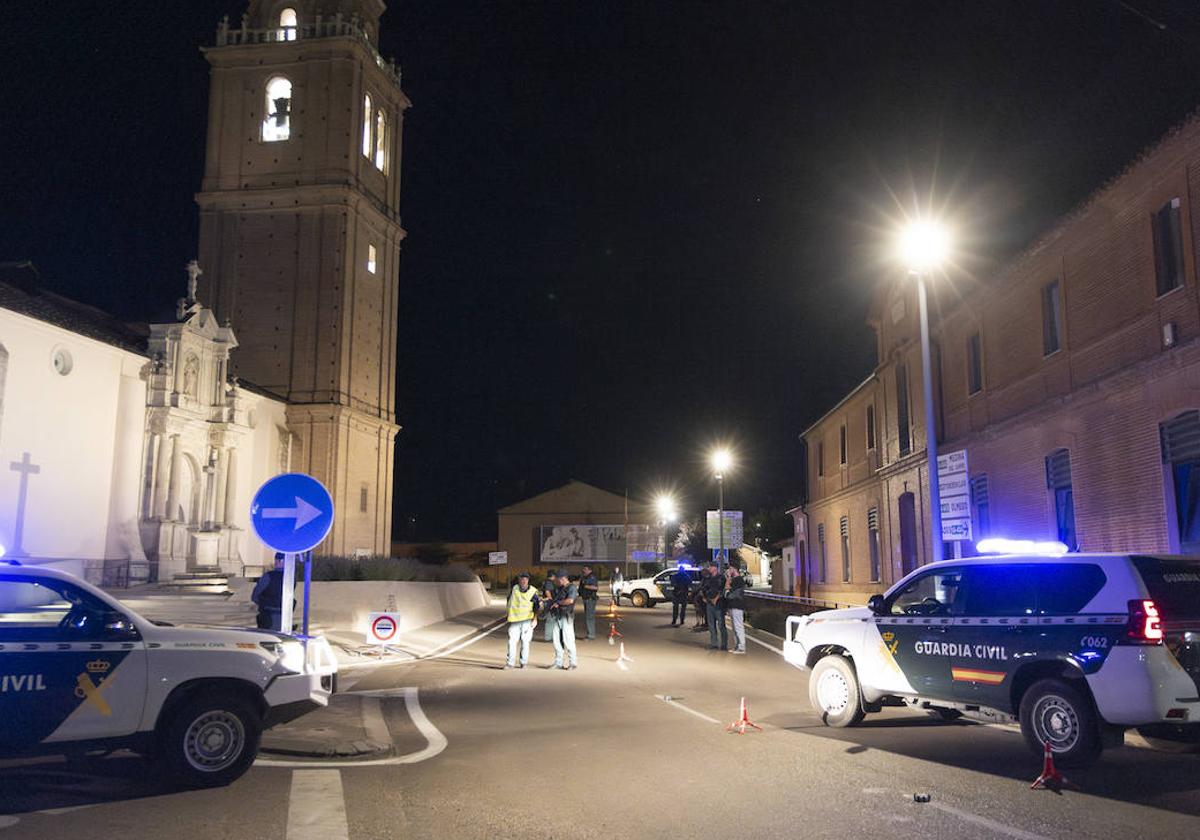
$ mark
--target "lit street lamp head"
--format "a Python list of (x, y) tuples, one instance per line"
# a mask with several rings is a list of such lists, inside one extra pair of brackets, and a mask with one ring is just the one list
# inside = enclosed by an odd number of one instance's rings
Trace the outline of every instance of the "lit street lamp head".
[(711, 456), (711, 465), (717, 477), (721, 478), (726, 470), (732, 465), (732, 457), (730, 453), (727, 449), (722, 448), (713, 452)]
[(664, 522), (673, 522), (677, 517), (675, 501), (671, 496), (663, 494), (657, 497), (656, 502), (656, 507), (659, 518)]
[(918, 220), (907, 225), (900, 233), (898, 240), (899, 255), (909, 270), (918, 273), (924, 273), (940, 267), (949, 256), (951, 245), (949, 232), (944, 226), (936, 222), (927, 220)]

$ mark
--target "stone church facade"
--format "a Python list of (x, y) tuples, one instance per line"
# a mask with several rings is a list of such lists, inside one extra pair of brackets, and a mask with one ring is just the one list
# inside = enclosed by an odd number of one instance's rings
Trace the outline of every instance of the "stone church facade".
[(0, 270), (0, 542), (10, 555), (63, 566), (97, 579), (166, 580), (189, 571), (256, 572), (271, 556), (249, 529), (251, 494), (269, 477), (287, 471), (309, 472), (327, 485), (335, 502), (335, 525), (317, 554), (385, 554), (390, 550), (395, 418), (395, 375), (399, 250), (404, 235), (399, 216), (401, 125), (408, 101), (400, 87), (399, 70), (377, 51), (382, 0), (251, 0), (239, 27), (221, 21), (214, 44), (203, 51), (212, 68), (205, 173), (196, 199), (200, 215), (199, 261), (188, 266), (188, 295), (180, 300), (176, 322), (132, 328), (103, 313), (37, 287), (34, 271)]

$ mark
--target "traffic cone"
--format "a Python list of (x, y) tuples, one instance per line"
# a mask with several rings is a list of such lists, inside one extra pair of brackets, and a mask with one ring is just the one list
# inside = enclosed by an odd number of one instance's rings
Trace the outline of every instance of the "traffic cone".
[(623, 618), (619, 613), (618, 608), (614, 605), (610, 604), (608, 613), (603, 617), (611, 622), (615, 622), (623, 620)]
[(745, 697), (741, 697), (739, 718), (733, 722), (727, 727), (727, 731), (737, 730), (738, 734), (745, 734), (746, 727), (750, 727), (762, 731), (762, 727), (750, 721), (748, 717), (746, 702)]
[(615, 644), (615, 638), (623, 638), (623, 634), (616, 630), (616, 623), (610, 623), (610, 633), (608, 637), (608, 643), (610, 646)]
[(1044, 745), (1044, 756), (1042, 773), (1032, 784), (1030, 789), (1045, 789), (1060, 794), (1063, 788), (1068, 788), (1078, 790), (1078, 786), (1071, 782), (1056, 769), (1053, 758), (1053, 753), (1050, 742), (1046, 741)]
[(619, 658), (616, 660), (618, 663), (625, 662), (632, 662), (633, 660), (629, 657), (626, 654), (623, 641), (620, 644)]

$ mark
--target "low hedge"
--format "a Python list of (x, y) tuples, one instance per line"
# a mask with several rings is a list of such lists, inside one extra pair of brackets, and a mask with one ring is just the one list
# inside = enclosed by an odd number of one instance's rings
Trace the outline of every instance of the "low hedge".
[(361, 558), (342, 556), (314, 557), (312, 577), (313, 581), (376, 581), (453, 582), (472, 582), (477, 576), (467, 567), (453, 563), (444, 565), (425, 563), (413, 558), (396, 558), (384, 556)]

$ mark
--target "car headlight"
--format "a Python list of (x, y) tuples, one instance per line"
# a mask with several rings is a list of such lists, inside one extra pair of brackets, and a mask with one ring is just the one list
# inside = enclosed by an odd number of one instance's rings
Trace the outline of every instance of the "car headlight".
[(305, 666), (305, 653), (303, 645), (298, 641), (276, 641), (260, 643), (263, 648), (275, 654), (278, 658), (278, 664), (286, 670), (293, 673), (303, 673)]

